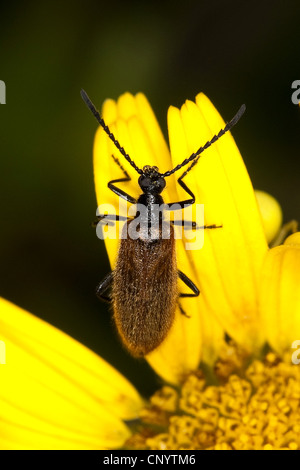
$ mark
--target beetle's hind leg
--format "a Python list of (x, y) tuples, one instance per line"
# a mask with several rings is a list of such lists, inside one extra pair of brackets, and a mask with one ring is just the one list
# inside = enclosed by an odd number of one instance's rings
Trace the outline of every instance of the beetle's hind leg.
[(191, 316), (187, 314), (183, 308), (182, 307), (180, 303), (178, 303), (178, 306), (181, 314), (185, 316), (187, 318), (191, 318)]
[[(178, 270), (178, 275), (181, 280), (189, 287), (192, 292), (190, 293), (180, 293), (179, 296), (180, 298), (189, 297), (195, 297), (199, 296), (200, 292), (198, 288), (196, 286), (182, 271)], [(185, 317), (190, 318), (180, 304), (179, 302), (178, 304), (179, 308), (182, 315), (187, 316)]]
[(198, 288), (196, 286), (182, 271), (178, 270), (178, 275), (181, 280), (189, 287), (192, 292), (190, 293), (181, 293), (180, 292), (179, 297), (183, 298), (184, 297), (195, 297), (199, 296), (200, 292)]
[(112, 287), (113, 276), (113, 272), (110, 272), (110, 273), (106, 275), (104, 279), (100, 282), (96, 289), (96, 294), (99, 299), (106, 302), (111, 302), (112, 298), (111, 294), (107, 295), (104, 294)]

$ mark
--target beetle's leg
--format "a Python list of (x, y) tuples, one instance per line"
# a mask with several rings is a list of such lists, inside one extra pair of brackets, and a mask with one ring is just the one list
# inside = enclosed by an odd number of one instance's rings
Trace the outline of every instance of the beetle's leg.
[(178, 275), (181, 280), (191, 289), (192, 293), (181, 293), (180, 292), (179, 297), (195, 297), (199, 296), (200, 292), (198, 288), (196, 286), (182, 271), (178, 270)]
[[(182, 180), (198, 161), (199, 157), (197, 157), (182, 175), (177, 180), (180, 185), (192, 198), (174, 203), (168, 203), (166, 210), (176, 210), (183, 209), (187, 206), (195, 203), (195, 195), (186, 184)], [(192, 221), (184, 221), (180, 220), (178, 221), (174, 220), (169, 222), (173, 225), (179, 225), (184, 226), (188, 228), (195, 229), (209, 229), (222, 228), (222, 225), (218, 225), (214, 224), (208, 225), (198, 226), (196, 222)], [(171, 207), (174, 205), (176, 207)]]
[(106, 275), (104, 279), (100, 282), (96, 289), (96, 294), (99, 299), (107, 302), (111, 302), (113, 300), (112, 299), (111, 295), (104, 295), (109, 288), (111, 288), (113, 279), (113, 272), (110, 272), (110, 273)]
[(188, 318), (192, 318), (190, 317), (192, 316), (188, 315), (187, 314), (180, 304), (179, 302), (178, 305), (178, 306), (181, 314)]
[(137, 200), (133, 197), (117, 187), (116, 187), (114, 183), (122, 182), (126, 182), (131, 180), (131, 178), (129, 177), (127, 178), (122, 178), (110, 181), (108, 184), (108, 188), (112, 191), (117, 195), (123, 199), (124, 199), (132, 204), (136, 204), (137, 202)]
[(129, 178), (129, 176), (127, 172), (123, 167), (120, 162), (118, 158), (113, 155), (115, 154), (111, 154), (111, 156), (116, 164), (117, 164), (122, 171), (126, 178)]
[[(124, 174), (124, 178), (113, 180), (108, 183), (108, 186), (115, 194), (133, 204), (137, 202), (136, 200), (125, 192), (115, 186), (113, 183), (130, 181), (131, 179), (126, 171), (120, 163), (118, 159), (112, 154), (111, 156), (115, 162), (120, 168)], [(129, 219), (129, 217), (118, 215), (104, 214), (106, 215), (101, 215), (97, 216), (95, 221), (92, 222), (92, 227), (97, 227), (98, 223), (105, 219), (105, 223), (108, 225), (113, 226), (115, 221), (125, 221)]]
[[(183, 174), (179, 177), (177, 181), (180, 185), (191, 197), (191, 199), (187, 199), (182, 201), (171, 203), (168, 204), (169, 208), (169, 210), (177, 210), (185, 208), (187, 206), (195, 203), (195, 196), (194, 194), (186, 184), (182, 180), (198, 161), (198, 158), (196, 158)], [(177, 204), (179, 207), (172, 208), (171, 206)]]
[[(179, 296), (180, 298), (185, 297), (195, 297), (199, 296), (200, 292), (198, 288), (196, 286), (182, 271), (178, 270), (178, 275), (181, 280), (191, 289), (192, 293), (180, 293)], [(182, 315), (187, 316), (185, 317), (190, 318), (190, 316), (186, 314), (186, 313), (180, 304), (179, 302), (178, 304), (179, 308)]]
[(133, 204), (137, 204), (137, 200), (133, 197), (128, 194), (124, 191), (116, 187), (114, 183), (131, 181), (130, 177), (126, 171), (122, 166), (117, 158), (112, 154), (113, 155), (111, 155), (115, 162), (121, 169), (125, 177), (123, 178), (113, 180), (108, 183), (108, 188), (120, 197)]
[(117, 215), (109, 214), (106, 214), (102, 215), (96, 216), (96, 218), (92, 223), (92, 227), (96, 228), (95, 227), (99, 224), (98, 223), (104, 220), (107, 225), (113, 226), (115, 221), (125, 221), (129, 219), (129, 217)]
[(193, 221), (177, 220), (173, 220), (169, 222), (171, 223), (170, 224), (179, 226), (183, 226), (187, 228), (199, 230), (200, 229), (209, 229), (222, 228), (221, 224), (220, 226), (219, 226), (215, 224), (209, 225), (205, 225), (201, 226), (197, 225), (197, 223)]

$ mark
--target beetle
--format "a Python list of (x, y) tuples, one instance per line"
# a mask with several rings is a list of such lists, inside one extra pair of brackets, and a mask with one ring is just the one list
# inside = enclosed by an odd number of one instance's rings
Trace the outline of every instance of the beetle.
[[(84, 101), (119, 152), (139, 174), (138, 183), (142, 193), (136, 198), (119, 188), (116, 184), (132, 180), (114, 155), (112, 156), (123, 172), (124, 177), (108, 181), (108, 188), (119, 197), (138, 206), (134, 218), (108, 214), (98, 216), (98, 221), (125, 221), (119, 247), (115, 269), (106, 276), (96, 289), (96, 294), (102, 300), (113, 303), (113, 316), (118, 332), (125, 347), (134, 357), (145, 356), (158, 347), (165, 339), (172, 325), (179, 297), (197, 297), (200, 292), (196, 285), (181, 271), (177, 267), (175, 248), (174, 225), (180, 225), (194, 229), (213, 229), (222, 227), (215, 225), (198, 226), (196, 222), (174, 220), (168, 222), (169, 238), (163, 237), (164, 221), (163, 212), (158, 213), (154, 209), (163, 205), (164, 210), (182, 209), (195, 203), (195, 196), (183, 179), (194, 166), (202, 153), (235, 125), (245, 111), (245, 104), (241, 107), (231, 121), (203, 146), (172, 169), (164, 173), (160, 173), (158, 167), (146, 165), (141, 170), (126, 152), (104, 121), (84, 90), (80, 91)], [(187, 199), (174, 203), (164, 204), (161, 194), (166, 185), (166, 178), (189, 164), (190, 164), (177, 181), (189, 196)], [(190, 290), (189, 294), (178, 291), (178, 277)], [(137, 228), (137, 237), (130, 236), (130, 229), (133, 222)], [(179, 304), (181, 313), (185, 313)], [(112, 294), (106, 294), (110, 289)]]

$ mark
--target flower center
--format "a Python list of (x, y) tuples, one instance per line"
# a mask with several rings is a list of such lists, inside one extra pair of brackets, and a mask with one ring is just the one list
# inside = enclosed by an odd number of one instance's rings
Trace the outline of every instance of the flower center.
[(216, 372), (219, 379), (219, 385), (211, 385), (201, 370), (192, 373), (184, 380), (179, 390), (169, 386), (164, 386), (152, 396), (148, 407), (142, 410), (140, 428), (128, 441), (126, 447), (156, 450), (195, 450), (200, 449), (231, 450), (289, 449), (293, 450), (300, 449), (300, 366), (292, 364), (290, 355), (281, 359), (271, 352), (267, 354), (263, 360), (254, 360), (246, 367), (241, 367), (245, 362), (245, 356), (236, 352), (226, 361), (223, 356), (217, 365)]

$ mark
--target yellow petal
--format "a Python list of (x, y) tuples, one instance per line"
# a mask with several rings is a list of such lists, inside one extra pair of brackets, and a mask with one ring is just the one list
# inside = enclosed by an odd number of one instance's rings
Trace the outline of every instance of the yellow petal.
[(16, 448), (63, 448), (72, 449), (115, 448), (121, 446), (130, 433), (121, 419), (130, 419), (136, 417), (143, 401), (129, 382), (107, 363), (87, 348), (50, 325), (8, 302), (0, 298), (0, 339), (5, 343), (6, 355), (6, 364), (0, 366), (1, 381), (0, 394), (0, 414), (2, 422), (0, 436), (10, 446), (16, 444)]
[(260, 298), (259, 304), (264, 328), (269, 343), (274, 350), (281, 354), (287, 349), (291, 348), (293, 342), (300, 339), (300, 272), (299, 268), (300, 264), (300, 234), (299, 232), (292, 235), (286, 240), (284, 245), (273, 248), (267, 254), (263, 267), (261, 279)]
[[(231, 135), (227, 134), (210, 147), (201, 157), (198, 163), (185, 177), (185, 182), (195, 194), (197, 203), (204, 204), (205, 224), (222, 224), (220, 229), (205, 231), (204, 246), (201, 250), (190, 252), (197, 275), (196, 281), (200, 289), (204, 304), (200, 314), (206, 317), (206, 322), (215, 317), (232, 337), (246, 347), (252, 348), (260, 344), (263, 339), (258, 325), (257, 306), (260, 268), (267, 249), (266, 241), (252, 185), (240, 154)], [(208, 99), (202, 93), (196, 97), (196, 104), (188, 101), (182, 106), (181, 110), (171, 107), (168, 114), (168, 124), (173, 167), (181, 162), (212, 138), (225, 124), (219, 114)], [(184, 192), (180, 191), (181, 200), (184, 196)]]
[(267, 193), (259, 190), (255, 190), (255, 193), (261, 215), (262, 217), (263, 225), (268, 244), (274, 239), (280, 228), (282, 224), (282, 211), (280, 206), (276, 199)]
[(297, 233), (294, 233), (285, 239), (284, 245), (293, 245), (300, 246), (300, 232), (295, 232)]
[[(205, 326), (206, 319), (203, 319), (195, 307), (191, 306), (191, 302), (196, 299), (190, 299), (190, 309), (187, 308), (187, 302), (180, 301), (185, 311), (189, 313), (190, 317), (186, 318), (177, 308), (174, 323), (165, 341), (155, 350), (146, 357), (152, 368), (166, 381), (175, 385), (181, 382), (184, 377), (190, 372), (198, 368), (201, 359), (205, 362), (211, 364), (216, 358), (216, 353), (223, 342), (223, 330), (217, 322), (211, 322)], [(212, 343), (207, 343), (204, 352), (202, 341), (209, 341)]]
[(200, 329), (200, 316), (193, 314), (190, 318), (186, 318), (177, 308), (174, 323), (165, 341), (155, 350), (149, 354), (146, 358), (153, 369), (166, 381), (173, 384), (178, 384), (187, 373), (197, 368), (199, 364), (201, 356)]

